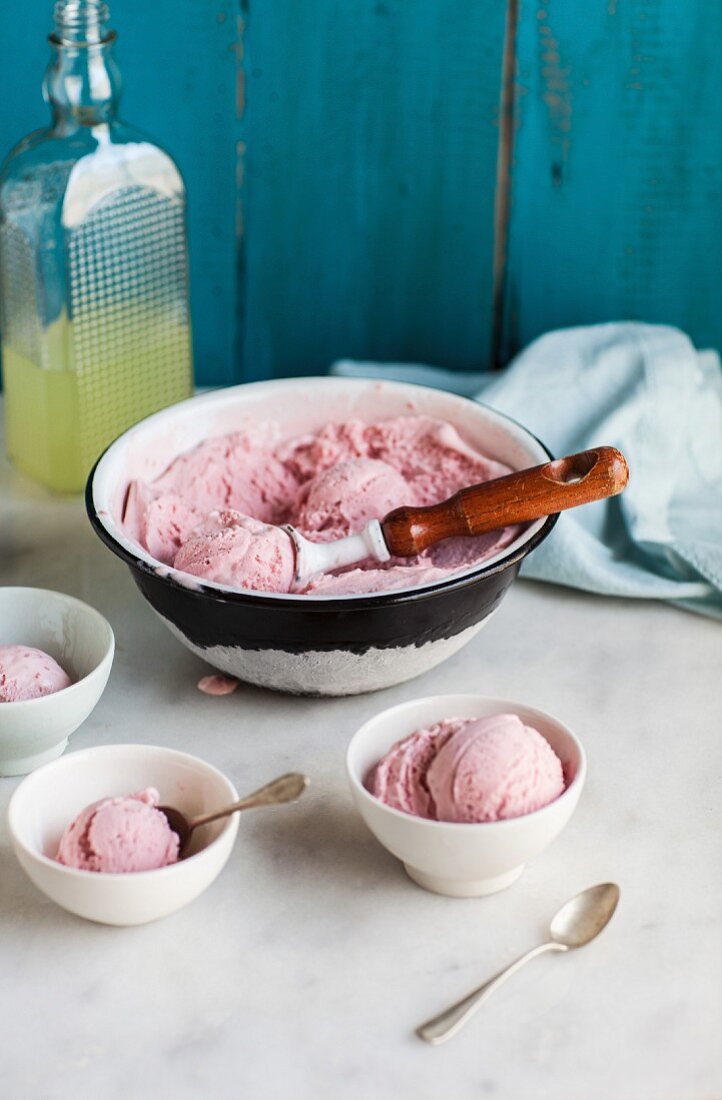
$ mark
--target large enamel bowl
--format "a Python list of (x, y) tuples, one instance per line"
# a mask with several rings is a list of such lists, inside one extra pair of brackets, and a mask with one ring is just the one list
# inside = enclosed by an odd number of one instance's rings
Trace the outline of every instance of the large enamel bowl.
[(292, 693), (340, 695), (371, 691), (408, 680), (435, 666), (465, 645), (489, 619), (517, 574), (521, 561), (548, 535), (557, 517), (547, 517), (530, 524), (514, 542), (490, 560), (431, 585), (371, 595), (315, 596), (278, 595), (235, 589), (179, 574), (159, 563), (125, 536), (120, 521), (129, 483), (133, 478), (154, 479), (177, 456), (203, 440), (267, 420), (279, 421), (287, 438), (314, 431), (331, 422), (356, 417), (368, 421), (419, 413), (443, 418), (455, 425), (467, 442), (516, 470), (548, 461), (549, 452), (530, 432), (504, 415), (471, 400), (412, 384), (331, 378), (298, 378), (243, 385), (198, 396), (159, 412), (128, 430), (105, 451), (89, 478), (86, 493), (87, 512), (98, 535), (129, 567), (143, 596), (181, 642), (216, 668), (258, 685)]

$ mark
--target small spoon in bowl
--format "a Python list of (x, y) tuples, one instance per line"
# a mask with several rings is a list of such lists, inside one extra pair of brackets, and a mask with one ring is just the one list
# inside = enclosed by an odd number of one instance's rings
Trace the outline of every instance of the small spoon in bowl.
[(170, 827), (179, 837), (179, 858), (183, 858), (193, 831), (201, 826), (243, 810), (297, 801), (309, 784), (309, 777), (299, 773), (288, 773), (274, 780), (240, 800), (217, 810), (190, 818), (179, 810), (169, 806), (157, 807), (165, 816)]
[(615, 883), (604, 883), (586, 889), (565, 903), (552, 919), (550, 927), (551, 939), (528, 952), (467, 996), (417, 1029), (417, 1035), (432, 1045), (440, 1045), (459, 1031), (491, 993), (527, 962), (538, 955), (548, 951), (564, 952), (581, 947), (595, 939), (612, 918), (619, 900), (620, 890)]

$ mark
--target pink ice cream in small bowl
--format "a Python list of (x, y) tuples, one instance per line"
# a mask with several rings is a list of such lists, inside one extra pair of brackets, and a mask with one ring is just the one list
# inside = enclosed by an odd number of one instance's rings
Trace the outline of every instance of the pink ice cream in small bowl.
[(18, 644), (0, 645), (0, 703), (9, 703), (40, 698), (62, 690), (71, 685), (72, 681), (70, 677), (54, 658), (42, 650), (32, 646)]
[(526, 862), (544, 850), (566, 825), (577, 804), (587, 772), (584, 750), (574, 734), (553, 716), (522, 704), (478, 695), (453, 695), (414, 700), (386, 710), (369, 720), (354, 736), (347, 751), (347, 771), (354, 801), (364, 821), (382, 845), (401, 860), (409, 876), (422, 887), (447, 896), (468, 897), (493, 893), (510, 885), (522, 874)]
[(37, 588), (8, 586), (0, 588), (0, 776), (23, 775), (57, 757), (65, 750), (69, 737), (90, 715), (100, 700), (110, 674), (114, 653), (114, 636), (110, 624), (97, 610), (68, 594)]
[(130, 873), (159, 869), (177, 862), (179, 853), (179, 838), (171, 829), (166, 817), (159, 809), (159, 792), (153, 787), (131, 794), (105, 798), (90, 804), (67, 826), (60, 840), (56, 857), (59, 863), (80, 870), (104, 873)]
[(57, 904), (86, 919), (113, 925), (137, 925), (168, 915), (195, 899), (214, 881), (229, 857), (238, 832), (238, 814), (195, 829), (187, 856), (179, 860), (177, 838), (156, 806), (172, 805), (191, 817), (237, 800), (238, 795), (232, 782), (218, 770), (195, 756), (158, 746), (129, 744), (98, 747), (71, 753), (35, 771), (22, 782), (12, 796), (8, 811), (9, 830), (17, 858), (33, 883)]

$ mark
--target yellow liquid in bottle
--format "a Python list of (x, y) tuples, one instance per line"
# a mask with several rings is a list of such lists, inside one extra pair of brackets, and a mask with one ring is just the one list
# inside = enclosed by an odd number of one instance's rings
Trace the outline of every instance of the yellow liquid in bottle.
[(7, 451), (12, 461), (27, 474), (57, 492), (76, 492), (83, 486), (84, 468), (80, 453), (77, 376), (73, 371), (43, 369), (6, 345), (3, 349), (3, 370), (5, 394)]
[(57, 493), (81, 493), (93, 464), (105, 448), (130, 425), (160, 409), (190, 396), (192, 389), (190, 335), (188, 324), (170, 324), (167, 317), (154, 317), (153, 309), (127, 307), (123, 317), (98, 318), (93, 330), (111, 329), (113, 338), (100, 340), (91, 355), (76, 348), (72, 323), (63, 317), (44, 330), (43, 341), (47, 366), (42, 367), (5, 343), (3, 351), (7, 451), (16, 466)]

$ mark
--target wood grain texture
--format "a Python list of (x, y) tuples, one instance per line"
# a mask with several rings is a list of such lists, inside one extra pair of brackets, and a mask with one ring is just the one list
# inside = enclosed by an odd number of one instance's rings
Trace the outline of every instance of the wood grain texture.
[[(191, 287), (196, 373), (199, 383), (214, 384), (233, 382), (237, 372), (238, 251), (235, 216), (238, 125), (237, 76), (240, 67), (238, 0), (110, 0), (111, 24), (120, 34), (115, 53), (123, 76), (122, 116), (156, 140), (177, 160), (188, 189)], [(51, 52), (46, 37), (52, 26), (52, 3), (38, 1), (13, 9), (11, 34), (4, 5), (0, 17), (0, 157), (30, 131), (47, 124), (49, 115), (41, 94), (42, 77)]]
[(239, 245), (236, 222), (238, 141), (242, 103), (238, 102), (239, 74), (242, 62), (242, 31), (237, 0), (124, 0), (115, 4), (109, 0), (120, 34), (118, 54), (124, 78), (123, 113), (166, 146), (179, 163), (188, 191), (192, 310), (197, 381), (205, 385), (238, 381), (238, 351)]
[(722, 5), (678, 4), (668, 0), (610, 0), (579, 4), (573, 0), (521, 1), (518, 47), (517, 124), (505, 318), (505, 351), (507, 356), (541, 332), (559, 326), (629, 318), (680, 325), (701, 345), (722, 345), (722, 238), (722, 128), (713, 116), (722, 98), (722, 68), (718, 57), (722, 36)]
[(461, 369), (486, 366), (490, 351), (494, 185), (505, 6), (492, 0), (431, 0), (410, 4), (402, 0), (316, 0), (313, 6), (293, 0), (249, 0), (245, 61), (246, 76), (244, 221), (246, 226), (243, 376), (253, 378), (324, 371), (336, 356), (422, 360)]
[(629, 475), (626, 459), (615, 447), (600, 446), (463, 489), (448, 499), (435, 505), (418, 508), (403, 506), (389, 513), (382, 522), (382, 529), (389, 552), (395, 556), (413, 556), (447, 538), (475, 536), (559, 513), (564, 510), (617, 495), (625, 488)]

